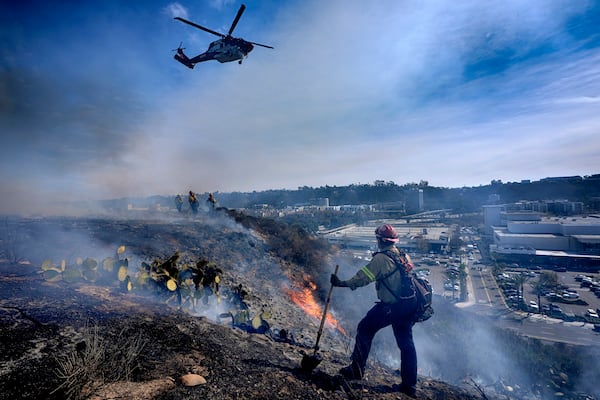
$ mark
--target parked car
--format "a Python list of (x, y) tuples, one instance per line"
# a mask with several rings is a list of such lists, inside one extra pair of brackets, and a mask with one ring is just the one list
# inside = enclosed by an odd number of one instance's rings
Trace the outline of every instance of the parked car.
[(550, 312), (550, 308), (548, 304), (543, 304), (542, 307), (542, 312), (546, 314), (549, 314)]
[(586, 317), (587, 316), (592, 319), (596, 320), (600, 318), (597, 312), (596, 311), (592, 309), (588, 309), (586, 313)]
[(531, 311), (535, 312), (539, 312), (539, 308), (538, 304), (534, 301), (530, 301), (529, 303), (529, 307)]
[(556, 308), (552, 309), (551, 308), (550, 314), (551, 316), (561, 318), (565, 315), (564, 314), (563, 310), (559, 307)]
[(563, 292), (562, 297), (566, 299), (577, 299), (579, 298), (579, 294), (575, 292)]
[(576, 321), (577, 319), (576, 315), (572, 312), (568, 311), (565, 311), (563, 314), (563, 319), (570, 322), (572, 321)]

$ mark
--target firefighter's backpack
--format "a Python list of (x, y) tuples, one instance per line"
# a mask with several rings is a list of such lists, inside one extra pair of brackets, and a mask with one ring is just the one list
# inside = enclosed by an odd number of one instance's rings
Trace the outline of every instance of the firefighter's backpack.
[(414, 316), (414, 322), (422, 322), (431, 318), (434, 313), (434, 310), (432, 306), (433, 294), (432, 288), (428, 280), (418, 275), (413, 273), (411, 279), (414, 286), (417, 300), (417, 309)]
[[(417, 300), (417, 308), (413, 317), (414, 322), (423, 322), (431, 318), (434, 314), (434, 310), (432, 305), (433, 295), (433, 290), (429, 281), (425, 278), (413, 272), (410, 272), (407, 277), (411, 285), (414, 289), (415, 296)], [(395, 293), (386, 285), (384, 280), (390, 275), (398, 270), (404, 271), (406, 259), (403, 256), (403, 251), (400, 257), (395, 256), (392, 252), (384, 251), (383, 254), (385, 254), (393, 260), (396, 265), (397, 269), (393, 271), (388, 275), (384, 277), (381, 281), (396, 298), (400, 299), (399, 295)]]

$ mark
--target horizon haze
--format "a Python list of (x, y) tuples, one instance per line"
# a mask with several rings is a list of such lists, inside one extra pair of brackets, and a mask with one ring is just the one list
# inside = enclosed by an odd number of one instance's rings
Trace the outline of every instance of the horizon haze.
[(180, 41), (190, 57), (204, 52), (217, 37), (173, 19), (178, 16), (226, 34), (242, 2), (233, 0), (51, 3), (35, 0), (26, 2), (4, 2), (0, 7), (0, 177), (1, 213), (46, 212), (50, 202), (168, 195), (192, 189), (202, 192), (243, 192), (311, 186), (364, 184), (380, 180), (406, 183), (424, 180), (437, 187), (479, 186), (494, 180), (516, 182), (556, 176), (589, 175), (600, 172), (600, 2), (559, 0), (524, 3), (518, 0), (481, 2), (469, 0), (458, 3), (439, 0), (424, 3), (412, 0), (367, 3), (360, 1), (251, 0), (232, 35), (273, 46), (274, 50), (256, 47), (242, 64), (208, 61), (191, 70), (172, 59)]

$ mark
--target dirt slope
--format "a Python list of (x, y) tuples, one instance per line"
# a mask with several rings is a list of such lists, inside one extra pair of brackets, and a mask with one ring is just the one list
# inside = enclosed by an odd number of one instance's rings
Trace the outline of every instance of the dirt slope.
[[(11, 246), (27, 263), (4, 262), (0, 264), (0, 399), (50, 399), (54, 398), (139, 399), (404, 399), (395, 386), (400, 380), (390, 371), (377, 365), (371, 366), (366, 380), (350, 383), (341, 381), (336, 372), (347, 360), (348, 339), (329, 331), (321, 345), (324, 360), (311, 375), (302, 370), (299, 364), (315, 338), (317, 323), (282, 295), (282, 284), (289, 281), (291, 264), (282, 262), (265, 251), (265, 243), (259, 235), (227, 221), (157, 221), (150, 223), (139, 221), (102, 219), (82, 221), (77, 219), (49, 220), (25, 221), (17, 226)], [(82, 282), (46, 282), (38, 272), (44, 257), (96, 256), (111, 251), (119, 244), (127, 245), (133, 261), (168, 255), (176, 249), (191, 260), (202, 255), (221, 263), (226, 271), (224, 279), (236, 284), (242, 280), (250, 292), (250, 303), (255, 309), (268, 304), (273, 314), (271, 325), (296, 333), (295, 343), (278, 342), (268, 335), (251, 333), (180, 310), (162, 300), (136, 293), (122, 291), (118, 285), (101, 285)], [(472, 388), (459, 388), (423, 378), (419, 382), (418, 397), (422, 399), (472, 399), (487, 398)], [(189, 374), (200, 376), (207, 382), (196, 386), (183, 386), (181, 377)]]

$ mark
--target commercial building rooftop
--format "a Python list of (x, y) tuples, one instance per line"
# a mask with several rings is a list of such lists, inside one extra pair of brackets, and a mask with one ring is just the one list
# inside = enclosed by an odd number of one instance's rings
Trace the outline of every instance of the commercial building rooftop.
[[(450, 237), (449, 231), (449, 227), (441, 224), (429, 225), (408, 224), (403, 220), (386, 220), (385, 223), (391, 224), (397, 231), (399, 238), (399, 246), (406, 248), (431, 247), (435, 250), (447, 245)], [(383, 221), (370, 221), (364, 225), (360, 226), (354, 224), (326, 231), (321, 232), (321, 235), (330, 242), (345, 247), (350, 248), (369, 249), (374, 250), (376, 246), (374, 231)]]

